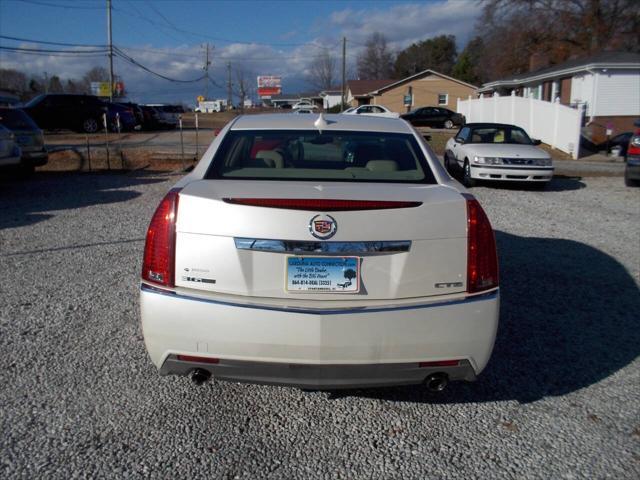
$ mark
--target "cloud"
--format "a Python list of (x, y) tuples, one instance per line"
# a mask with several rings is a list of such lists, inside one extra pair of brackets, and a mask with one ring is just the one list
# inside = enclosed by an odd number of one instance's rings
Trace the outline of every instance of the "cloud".
[[(414, 42), (442, 34), (454, 34), (461, 49), (473, 32), (481, 7), (475, 0), (449, 0), (440, 2), (395, 4), (387, 8), (349, 8), (333, 12), (328, 17), (316, 19), (314, 25), (306, 30), (312, 37), (308, 43), (291, 48), (249, 43), (230, 44), (212, 49), (210, 73), (213, 82), (208, 85), (210, 98), (226, 98), (227, 62), (232, 64), (232, 82), (236, 82), (236, 71), (241, 70), (249, 77), (260, 75), (281, 75), (283, 79), (283, 90), (289, 93), (309, 90), (307, 79), (312, 61), (326, 48), (340, 61), (342, 36), (347, 37), (347, 72), (354, 71), (355, 58), (369, 35), (378, 30), (388, 38), (391, 49), (398, 51)], [(184, 102), (194, 105), (195, 97), (204, 93), (204, 81), (193, 83), (172, 83), (152, 75), (120, 58), (115, 58), (114, 65), (116, 74), (122, 77), (132, 100), (143, 102)], [(201, 44), (184, 44), (173, 47), (154, 48), (150, 45), (138, 45), (122, 50), (153, 71), (177, 79), (193, 79), (202, 76), (205, 54)], [(63, 80), (82, 77), (86, 71), (95, 66), (108, 67), (107, 57), (59, 56), (37, 56), (6, 52), (0, 52), (1, 68), (14, 68), (32, 75), (42, 76), (44, 72), (60, 76)], [(40, 46), (23, 43), (21, 47), (36, 48)], [(282, 35), (295, 35), (293, 30)], [(296, 37), (302, 37), (299, 30)]]
[(326, 21), (319, 24), (318, 29), (338, 31), (340, 36), (346, 36), (349, 45), (349, 40), (354, 42), (363, 43), (373, 32), (381, 32), (386, 36), (393, 48), (400, 49), (405, 47), (414, 42), (443, 34), (456, 36), (459, 47), (463, 47), (473, 34), (475, 23), (480, 13), (481, 7), (475, 0), (445, 0), (447, 1), (412, 4), (398, 4), (386, 9), (375, 8), (354, 10), (349, 9), (333, 12)]

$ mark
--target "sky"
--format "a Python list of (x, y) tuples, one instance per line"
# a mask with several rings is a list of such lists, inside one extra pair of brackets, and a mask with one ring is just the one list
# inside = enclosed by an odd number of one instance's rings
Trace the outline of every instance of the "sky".
[[(310, 63), (326, 48), (339, 62), (343, 36), (347, 39), (348, 78), (355, 78), (355, 61), (368, 36), (377, 31), (385, 34), (392, 50), (399, 51), (414, 42), (445, 34), (455, 35), (459, 52), (473, 35), (481, 7), (476, 0), (438, 0), (417, 2), (362, 0), (358, 1), (304, 0), (292, 1), (206, 0), (112, 0), (113, 44), (129, 57), (150, 70), (175, 80), (192, 80), (203, 76), (206, 42), (211, 46), (209, 98), (226, 98), (227, 63), (231, 64), (233, 82), (239, 71), (251, 77), (258, 75), (281, 75), (285, 94), (313, 89), (308, 81)], [(106, 0), (0, 0), (0, 47), (57, 50), (46, 54), (0, 50), (0, 68), (13, 68), (35, 75), (57, 75), (63, 79), (79, 78), (94, 65), (108, 67), (107, 55), (101, 51), (107, 43), (107, 19)], [(181, 83), (160, 78), (116, 56), (114, 63), (115, 74), (122, 77), (132, 101), (153, 103), (182, 102), (193, 106), (196, 97), (205, 91), (204, 81)], [(55, 42), (71, 45), (51, 45), (38, 42)]]

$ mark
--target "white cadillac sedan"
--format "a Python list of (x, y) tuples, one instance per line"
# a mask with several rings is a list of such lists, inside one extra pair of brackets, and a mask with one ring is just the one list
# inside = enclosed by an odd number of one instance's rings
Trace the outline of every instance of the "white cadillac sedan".
[(148, 353), (161, 374), (191, 375), (196, 384), (211, 378), (324, 389), (424, 383), (430, 390), (441, 391), (450, 380), (473, 380), (485, 367), (492, 352), (499, 314), (498, 267), (493, 229), (479, 203), (448, 175), (420, 135), (403, 120), (359, 116), (355, 115), (254, 115), (237, 117), (221, 131), (194, 170), (171, 188), (153, 215), (146, 238), (140, 296), (142, 325)]
[(444, 159), (445, 167), (453, 175), (461, 172), (463, 185), (473, 188), (478, 180), (530, 182), (536, 182), (542, 186), (551, 180), (554, 170), (550, 156), (543, 150), (535, 146), (540, 144), (540, 140), (532, 140), (523, 129), (514, 125), (491, 123), (469, 123), (460, 128), (454, 137), (449, 139), (446, 145)]

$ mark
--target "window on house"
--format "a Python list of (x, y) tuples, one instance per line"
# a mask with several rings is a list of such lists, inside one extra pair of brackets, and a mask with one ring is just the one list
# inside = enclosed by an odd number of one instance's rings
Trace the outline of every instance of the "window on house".
[(448, 103), (448, 94), (438, 94), (438, 105), (447, 105)]

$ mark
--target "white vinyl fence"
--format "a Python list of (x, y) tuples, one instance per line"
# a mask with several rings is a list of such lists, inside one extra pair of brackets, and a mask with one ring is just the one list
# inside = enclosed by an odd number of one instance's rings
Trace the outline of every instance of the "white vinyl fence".
[(512, 95), (503, 97), (496, 95), (492, 97), (481, 97), (476, 99), (458, 100), (457, 111), (465, 116), (467, 122), (491, 122), (511, 124), (521, 127), (533, 138), (539, 139), (543, 142), (566, 153), (571, 154), (574, 159), (578, 159), (583, 112), (582, 107), (576, 109), (562, 105), (558, 101), (550, 102)]

